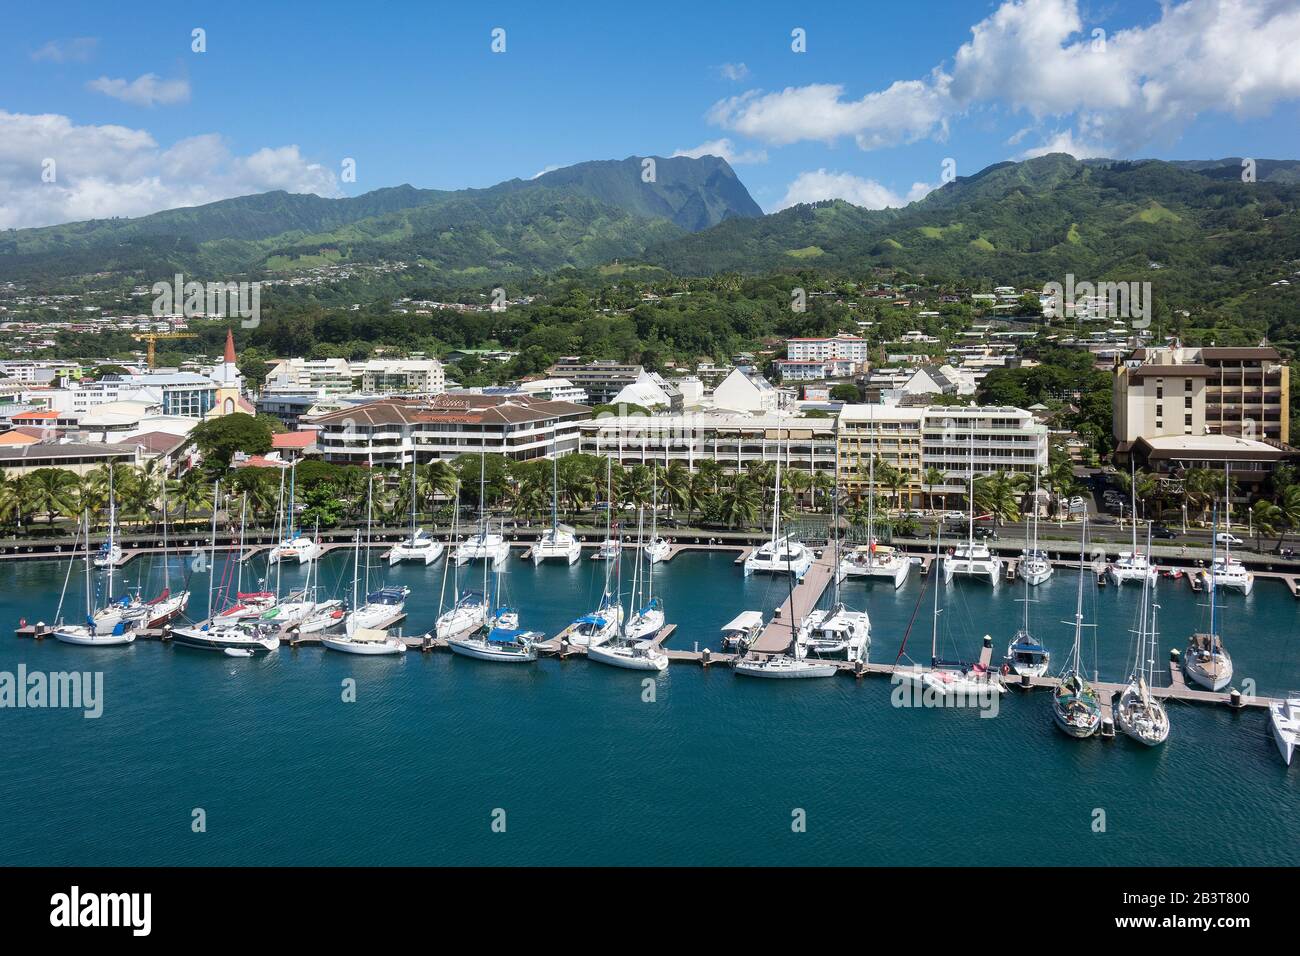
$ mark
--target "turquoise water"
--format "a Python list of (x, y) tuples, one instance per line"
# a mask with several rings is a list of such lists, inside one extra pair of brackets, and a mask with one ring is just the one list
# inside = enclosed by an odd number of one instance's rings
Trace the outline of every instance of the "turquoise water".
[[(66, 564), (3, 562), (0, 569), (0, 671), (103, 669), (104, 717), (92, 721), (71, 710), (0, 710), (6, 759), (0, 765), (0, 859), (12, 864), (668, 864), (1294, 864), (1300, 861), (1300, 767), (1282, 767), (1261, 713), (1172, 704), (1172, 738), (1152, 751), (1124, 739), (1069, 741), (1052, 727), (1046, 695), (1011, 693), (994, 720), (969, 711), (894, 708), (885, 678), (752, 682), (719, 667), (674, 664), (653, 683), (655, 700), (645, 701), (641, 675), (572, 660), (503, 667), (432, 653), (366, 660), (307, 647), (245, 661), (143, 641), (126, 648), (86, 649), (10, 637), (19, 618), (52, 619)], [(660, 569), (656, 582), (678, 629), (671, 647), (717, 646), (718, 628), (742, 609), (774, 607), (785, 597), (782, 582), (743, 578), (729, 554), (685, 553)], [(1250, 598), (1228, 595), (1223, 631), (1241, 680), (1254, 677), (1261, 695), (1300, 689), (1300, 605), (1276, 582), (1264, 581)], [(585, 560), (572, 568), (512, 561), (506, 581), (526, 626), (553, 633), (598, 600), (604, 566)], [(1021, 588), (961, 584), (943, 591), (941, 654), (974, 656), (986, 631), (1000, 653), (1022, 614)], [(1086, 587), (1102, 679), (1124, 678), (1139, 590)], [(902, 590), (850, 582), (844, 597), (872, 613), (872, 660), (892, 662), (923, 587), (915, 574)], [(1035, 629), (1062, 660), (1070, 638), (1076, 579), (1061, 572), (1036, 592)], [(1181, 583), (1161, 582), (1162, 658), (1205, 620), (1204, 600)], [(437, 610), (442, 563), (387, 572), (387, 580), (411, 585), (409, 632), (427, 630)], [(917, 659), (929, 658), (931, 591), (927, 591), (907, 649)], [(333, 554), (322, 565), (325, 585), (351, 581), (346, 555)], [(193, 809), (206, 810), (207, 832), (191, 832)], [(342, 681), (356, 679), (356, 703), (342, 702)], [(204, 604), (205, 579), (195, 576), (195, 612)], [(794, 809), (806, 812), (806, 832), (792, 832)], [(496, 809), (505, 810), (506, 832), (492, 832)], [(1105, 811), (1105, 833), (1092, 830), (1097, 809)]]

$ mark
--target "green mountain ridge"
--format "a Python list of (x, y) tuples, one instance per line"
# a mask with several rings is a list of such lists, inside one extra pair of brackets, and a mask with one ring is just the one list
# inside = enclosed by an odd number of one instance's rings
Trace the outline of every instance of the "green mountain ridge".
[(654, 157), (654, 177), (647, 181), (640, 158), (582, 163), (526, 180), (514, 179), (484, 189), (432, 190), (403, 185), (338, 200), (280, 191), (229, 199), (197, 207), (169, 210), (134, 219), (96, 220), (0, 233), (0, 279), (27, 279), (104, 272), (138, 272), (151, 279), (179, 270), (199, 275), (243, 274), (332, 260), (373, 261), (410, 258), (439, 270), (504, 270), (506, 277), (569, 266), (588, 267), (641, 251), (648, 245), (734, 218), (761, 215), (761, 211), (724, 159), (708, 156), (697, 159)]

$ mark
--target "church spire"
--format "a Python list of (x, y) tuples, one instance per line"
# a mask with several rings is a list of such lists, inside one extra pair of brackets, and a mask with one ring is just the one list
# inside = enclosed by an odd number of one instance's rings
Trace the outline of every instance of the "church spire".
[(233, 337), (233, 330), (228, 327), (224, 355), (224, 362), (229, 365), (233, 365), (237, 362)]

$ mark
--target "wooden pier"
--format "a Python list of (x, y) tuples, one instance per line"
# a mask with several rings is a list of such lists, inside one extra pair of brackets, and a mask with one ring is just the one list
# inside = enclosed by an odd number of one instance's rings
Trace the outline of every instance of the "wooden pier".
[[(827, 587), (835, 577), (836, 567), (832, 553), (827, 551), (819, 558), (815, 559), (803, 579), (796, 583), (789, 595), (750, 647), (751, 651), (762, 654), (774, 654), (782, 652), (794, 642), (792, 630), (816, 607)], [(776, 580), (783, 582), (784, 575), (775, 575)]]

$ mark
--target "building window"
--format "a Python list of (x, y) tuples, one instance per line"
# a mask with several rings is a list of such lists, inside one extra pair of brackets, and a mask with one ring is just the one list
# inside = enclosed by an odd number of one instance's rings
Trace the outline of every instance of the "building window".
[(1193, 416), (1190, 414), (1186, 414), (1184, 424), (1188, 427), (1192, 426), (1193, 422)]

